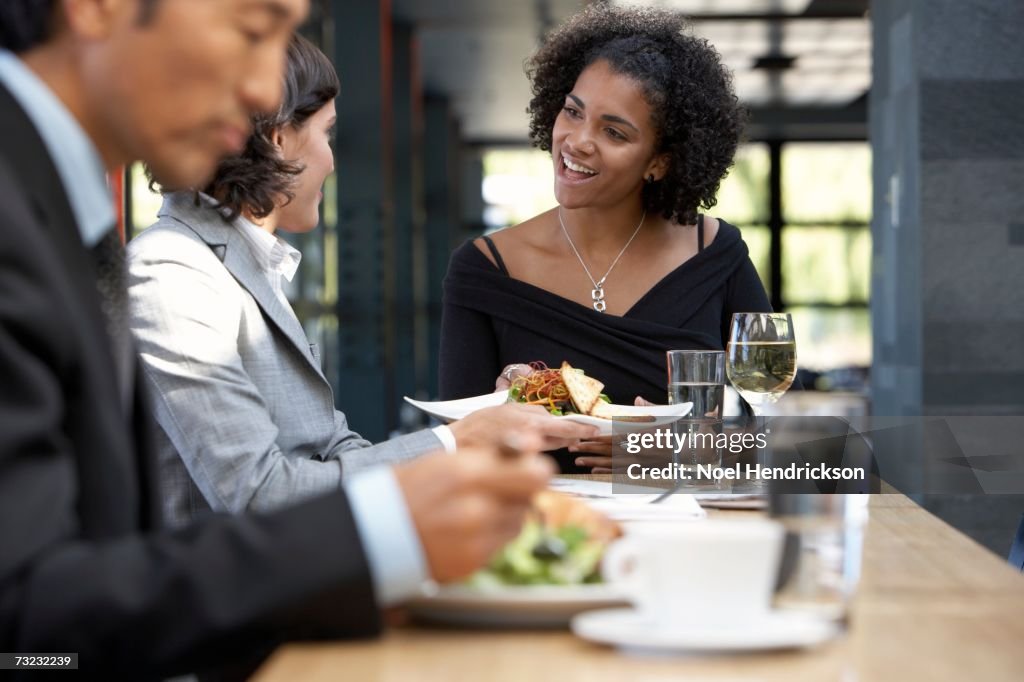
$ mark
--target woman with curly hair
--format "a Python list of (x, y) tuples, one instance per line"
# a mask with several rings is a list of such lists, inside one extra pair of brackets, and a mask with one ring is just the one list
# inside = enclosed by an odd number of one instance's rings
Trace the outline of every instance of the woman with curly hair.
[[(538, 360), (556, 368), (564, 360), (606, 383), (606, 392), (619, 403), (638, 398), (661, 403), (666, 393), (666, 349), (723, 349), (732, 313), (770, 311), (770, 305), (737, 227), (698, 211), (715, 205), (718, 186), (732, 163), (745, 119), (719, 55), (707, 42), (686, 33), (683, 18), (665, 10), (593, 5), (556, 29), (526, 65), (532, 85), (530, 135), (534, 145), (551, 153), (555, 174), (554, 191), (558, 206), (518, 225), (464, 244), (453, 255), (446, 280), (440, 358), (441, 397), (450, 400), (508, 387), (514, 376), (531, 371), (526, 363)], [(564, 471), (608, 462), (599, 458), (556, 453)], [(582, 444), (574, 453), (605, 453), (608, 444)]]

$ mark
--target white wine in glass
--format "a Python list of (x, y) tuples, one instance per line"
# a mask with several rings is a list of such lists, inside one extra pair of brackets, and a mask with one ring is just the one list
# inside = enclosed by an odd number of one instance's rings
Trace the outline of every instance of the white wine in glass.
[(728, 343), (729, 379), (740, 394), (754, 407), (776, 402), (790, 387), (795, 377), (796, 369), (796, 344), (792, 341), (741, 341)]
[[(764, 406), (778, 401), (794, 381), (796, 372), (796, 347), (791, 315), (783, 313), (735, 313), (732, 318), (726, 356), (726, 373), (730, 381), (743, 398), (749, 403), (757, 418), (759, 431), (766, 429), (767, 425), (763, 416)], [(756, 457), (759, 464), (766, 465), (770, 459), (768, 445), (757, 449)], [(756, 477), (747, 483), (753, 490), (762, 490), (767, 487), (767, 481)]]
[(732, 318), (727, 349), (727, 375), (731, 383), (754, 410), (755, 414), (760, 415), (764, 405), (774, 403), (789, 389), (796, 375), (796, 347), (791, 316), (785, 313), (735, 313)]

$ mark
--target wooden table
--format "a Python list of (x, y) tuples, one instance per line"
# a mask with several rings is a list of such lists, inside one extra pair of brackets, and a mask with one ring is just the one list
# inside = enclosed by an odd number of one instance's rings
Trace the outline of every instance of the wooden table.
[(736, 656), (647, 656), (627, 655), (579, 640), (567, 632), (476, 631), (399, 627), (375, 641), (284, 646), (259, 670), (257, 681), (344, 680), (394, 682), (475, 680), (521, 682), (576, 679), (591, 682), (654, 682), (685, 679), (718, 680), (763, 680), (860, 682), (880, 680), (966, 680), (970, 682), (1024, 679), (1024, 578), (1006, 563), (902, 495), (873, 495), (866, 533), (861, 584), (851, 612), (851, 628), (843, 637), (812, 650)]

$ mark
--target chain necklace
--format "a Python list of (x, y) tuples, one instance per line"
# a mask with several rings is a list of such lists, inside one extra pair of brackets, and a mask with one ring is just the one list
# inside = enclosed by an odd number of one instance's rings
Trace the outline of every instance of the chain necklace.
[(601, 280), (595, 280), (568, 233), (562, 218), (561, 208), (559, 205), (558, 212), (559, 224), (569, 244), (594, 287), (592, 291), (593, 308), (598, 312), (603, 313), (606, 308), (604, 283), (620, 259), (640, 231), (646, 216), (646, 209), (642, 214), (641, 219), (630, 238), (613, 261)]

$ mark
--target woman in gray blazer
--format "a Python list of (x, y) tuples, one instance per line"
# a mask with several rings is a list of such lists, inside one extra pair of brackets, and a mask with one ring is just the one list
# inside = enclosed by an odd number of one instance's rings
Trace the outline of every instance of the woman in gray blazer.
[(526, 429), (546, 434), (549, 444), (565, 444), (590, 435), (590, 428), (546, 418), (541, 412), (511, 405), (479, 413), (449, 427), (426, 430), (374, 445), (349, 429), (344, 414), (335, 410), (332, 389), (322, 372), (316, 347), (309, 342), (281, 287), (296, 271), (301, 255), (274, 232), (306, 232), (318, 226), (322, 184), (334, 168), (331, 141), (339, 83), (332, 64), (315, 46), (298, 36), (290, 43), (282, 104), (276, 113), (252, 117), (253, 131), (240, 156), (223, 161), (205, 190), (167, 193), (157, 222), (128, 245), (131, 324), (152, 392), (159, 430), (158, 446), (165, 515), (172, 524), (180, 524), (207, 510), (236, 512), (274, 508), (339, 487), (345, 475), (373, 464), (403, 460), (431, 450), (491, 442), (509, 429)]

